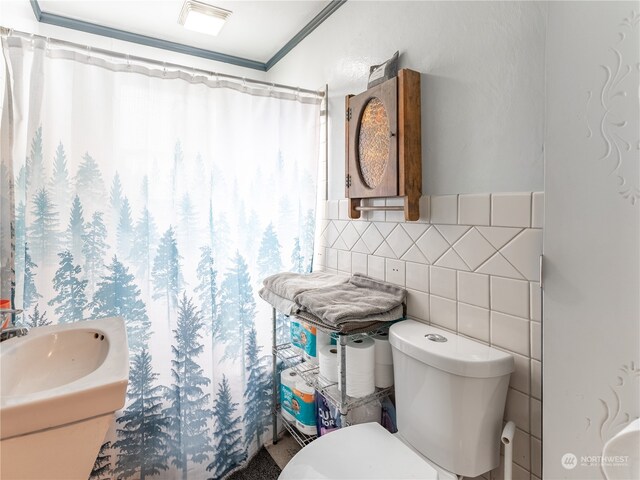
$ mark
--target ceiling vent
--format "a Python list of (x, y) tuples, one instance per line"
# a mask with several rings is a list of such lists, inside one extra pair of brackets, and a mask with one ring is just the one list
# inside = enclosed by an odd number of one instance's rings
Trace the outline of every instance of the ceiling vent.
[(182, 8), (179, 18), (178, 23), (182, 25), (187, 29), (209, 35), (216, 36), (220, 31), (228, 18), (233, 12), (195, 0), (186, 0)]

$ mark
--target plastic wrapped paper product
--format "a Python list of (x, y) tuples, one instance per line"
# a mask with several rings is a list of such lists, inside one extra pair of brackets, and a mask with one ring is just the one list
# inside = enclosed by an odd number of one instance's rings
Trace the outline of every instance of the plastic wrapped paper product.
[(340, 428), (340, 417), (338, 409), (328, 402), (324, 396), (320, 392), (316, 392), (315, 399), (317, 427), (317, 435), (320, 436), (324, 435)]
[(295, 413), (293, 407), (294, 393), (293, 393), (299, 378), (294, 368), (290, 368), (283, 371), (281, 374), (280, 391), (281, 389), (281, 415), (289, 422), (295, 423), (296, 419)]
[(316, 429), (315, 396), (315, 389), (300, 377), (296, 383), (294, 391), (293, 389), (294, 397), (292, 403), (295, 413), (297, 429), (302, 433), (309, 435), (316, 435)]

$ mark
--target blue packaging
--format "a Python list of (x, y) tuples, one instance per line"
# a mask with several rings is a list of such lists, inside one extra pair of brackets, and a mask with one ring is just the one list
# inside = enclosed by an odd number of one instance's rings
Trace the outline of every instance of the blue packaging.
[(304, 380), (299, 380), (293, 390), (292, 406), (295, 413), (296, 422), (298, 429), (304, 433), (309, 434), (315, 433), (316, 426), (315, 403), (315, 390), (304, 382)]
[(316, 340), (317, 332), (316, 327), (311, 326), (303, 323), (301, 324), (300, 337), (301, 348), (303, 349), (307, 356), (315, 358), (317, 356), (316, 347)]
[(291, 344), (296, 347), (302, 348), (301, 337), (301, 332), (302, 328), (301, 323), (291, 318), (290, 324), (291, 340)]
[(385, 397), (385, 398), (381, 400), (382, 408), (382, 426), (386, 428), (390, 433), (396, 433), (397, 431), (396, 412), (395, 407), (389, 397)]
[(317, 430), (317, 435), (320, 436), (324, 435), (340, 428), (340, 418), (338, 410), (331, 405), (321, 393), (316, 392), (315, 399), (316, 414), (317, 420), (316, 426)]

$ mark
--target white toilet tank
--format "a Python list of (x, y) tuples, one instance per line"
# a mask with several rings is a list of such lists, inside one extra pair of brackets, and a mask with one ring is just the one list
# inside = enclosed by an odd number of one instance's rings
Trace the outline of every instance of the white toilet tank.
[(411, 320), (395, 323), (390, 329), (390, 340), (393, 355), (398, 432), (402, 438), (421, 454), (439, 466), (453, 473), (467, 477), (475, 477), (498, 466), (503, 415), (510, 375), (514, 368), (514, 358), (507, 353), (443, 330)]

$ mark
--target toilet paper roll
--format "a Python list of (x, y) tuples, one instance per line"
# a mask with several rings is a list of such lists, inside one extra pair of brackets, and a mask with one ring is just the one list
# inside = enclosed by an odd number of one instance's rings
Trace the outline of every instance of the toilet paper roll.
[(373, 336), (372, 337), (375, 343), (375, 363), (379, 364), (388, 365), (392, 365), (393, 361), (392, 358), (392, 354), (391, 345), (389, 341), (389, 336), (387, 332), (379, 333)]
[(319, 352), (319, 371), (321, 376), (332, 382), (338, 382), (338, 370), (337, 366), (338, 358), (338, 348), (334, 345), (327, 344), (320, 347)]
[(331, 334), (330, 334), (319, 329), (317, 329), (316, 334), (316, 348), (318, 348), (324, 345), (330, 345), (331, 343)]
[(294, 390), (299, 377), (294, 368), (290, 368), (281, 372), (280, 388), (281, 394), (281, 415), (287, 420), (291, 422), (296, 422), (295, 413), (293, 408)]
[(315, 395), (315, 390), (312, 385), (307, 384), (304, 379), (298, 378), (295, 385), (294, 394), (298, 405), (294, 405), (296, 423), (296, 427), (299, 431), (308, 435), (316, 435)]
[(386, 388), (391, 387), (394, 383), (394, 378), (393, 365), (389, 365), (376, 363), (375, 366), (375, 386), (379, 388)]
[[(352, 397), (359, 398), (374, 393), (375, 389), (375, 342), (370, 338), (364, 338), (362, 339), (348, 340), (346, 347), (346, 385), (347, 395)], [(338, 373), (341, 368), (340, 349), (338, 349)], [(337, 386), (340, 388), (340, 381)]]

